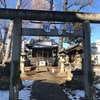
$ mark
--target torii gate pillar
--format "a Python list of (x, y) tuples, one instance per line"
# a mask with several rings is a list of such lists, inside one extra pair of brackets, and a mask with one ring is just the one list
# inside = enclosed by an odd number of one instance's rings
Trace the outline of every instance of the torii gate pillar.
[(21, 46), (21, 32), (22, 22), (20, 18), (15, 18), (14, 21), (14, 26), (11, 27), (13, 27), (12, 42), (13, 45), (12, 50), (12, 57), (11, 68), (10, 83), (10, 89), (9, 100), (18, 100), (19, 95), (18, 97), (19, 93), (19, 86), (17, 85), (19, 85), (20, 71), (20, 60)]
[(83, 63), (84, 77), (84, 83), (85, 97), (86, 99), (84, 100), (92, 100), (93, 98), (93, 86), (92, 88), (93, 82), (92, 81), (93, 75), (92, 77), (93, 74), (92, 73), (91, 58), (91, 50), (90, 35), (90, 24), (87, 20), (86, 22), (83, 22), (83, 53), (84, 51)]

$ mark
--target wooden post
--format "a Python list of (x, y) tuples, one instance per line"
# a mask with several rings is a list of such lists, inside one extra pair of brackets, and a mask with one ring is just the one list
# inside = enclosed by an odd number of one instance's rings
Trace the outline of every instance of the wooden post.
[(20, 60), (21, 46), (21, 30), (22, 22), (19, 18), (15, 18), (14, 21), (13, 31), (12, 40), (13, 45), (12, 50), (12, 58), (11, 67), (10, 82), (10, 87), (9, 100), (18, 100), (19, 92), (19, 85), (20, 71)]
[(90, 24), (87, 20), (87, 22), (83, 22), (83, 49), (84, 53), (83, 62), (84, 78), (84, 82), (85, 96), (86, 99), (84, 100), (92, 100), (93, 96), (92, 83), (93, 83), (92, 80), (93, 76), (92, 78), (92, 73), (91, 58), (91, 50), (90, 35)]

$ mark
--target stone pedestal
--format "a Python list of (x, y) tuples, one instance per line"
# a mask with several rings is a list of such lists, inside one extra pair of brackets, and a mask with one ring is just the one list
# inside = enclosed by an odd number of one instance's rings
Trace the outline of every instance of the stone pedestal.
[(21, 74), (25, 74), (25, 58), (26, 54), (27, 53), (23, 52), (21, 54), (20, 62), (20, 66)]
[(21, 62), (20, 65), (21, 74), (26, 72), (24, 70), (26, 69), (24, 68), (25, 66), (24, 62)]
[(82, 69), (82, 59), (81, 55), (77, 53), (76, 56), (74, 64), (76, 70), (77, 69)]
[(73, 74), (71, 72), (71, 68), (69, 67), (67, 68), (65, 68), (65, 72), (67, 73), (67, 77), (66, 80), (68, 81), (72, 80)]

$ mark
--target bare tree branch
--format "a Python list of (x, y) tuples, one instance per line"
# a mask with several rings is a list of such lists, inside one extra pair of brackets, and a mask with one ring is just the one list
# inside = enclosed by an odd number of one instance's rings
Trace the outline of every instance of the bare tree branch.
[[(7, 60), (9, 57), (11, 49), (12, 43), (12, 35), (13, 27), (14, 25), (13, 20), (11, 20), (9, 25), (8, 32), (8, 42), (6, 50), (5, 56), (2, 63), (2, 66), (4, 66), (4, 64)], [(21, 1), (23, 0), (18, 0), (16, 5), (15, 9), (19, 9), (21, 4)]]
[(26, 9), (30, 8), (30, 4), (31, 5), (29, 1), (30, 0), (22, 0), (22, 2), (20, 8), (22, 9)]
[(76, 11), (78, 12), (79, 11), (85, 7), (90, 5), (90, 6), (94, 4), (93, 0), (89, 2), (87, 2), (85, 3), (80, 0), (78, 1), (73, 2), (75, 3), (70, 3), (70, 5), (68, 5), (67, 10), (74, 6), (79, 6), (79, 7)]
[(71, 4), (67, 7), (67, 9), (71, 8), (71, 7), (76, 5), (76, 6), (80, 4), (80, 0), (79, 2), (75, 2)]
[(0, 3), (4, 6), (2, 7), (7, 8), (7, 5), (5, 0), (0, 0)]
[(7, 5), (5, 0), (4, 1), (4, 7), (7, 8)]
[(22, 0), (18, 0), (17, 4), (15, 8), (15, 9), (19, 9), (21, 4)]
[(82, 5), (77, 9), (77, 13), (78, 12), (82, 9), (87, 6), (92, 5), (95, 3), (93, 2), (89, 2), (87, 3)]

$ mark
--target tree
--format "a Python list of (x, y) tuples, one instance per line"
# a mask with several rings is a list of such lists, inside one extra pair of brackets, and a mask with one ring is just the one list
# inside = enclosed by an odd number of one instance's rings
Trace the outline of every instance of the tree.
[[(3, 44), (1, 48), (0, 49), (1, 52), (3, 48), (6, 40), (8, 34), (8, 40), (6, 52), (2, 63), (2, 66), (4, 66), (4, 64), (10, 56), (12, 44), (12, 36), (13, 24), (13, 20), (11, 20), (9, 25), (8, 23), (9, 23), (10, 22), (7, 21), (2, 20), (4, 24), (5, 21), (5, 24), (4, 25), (1, 23), (2, 28), (5, 30), (4, 40), (2, 44)], [(27, 0), (18, 0), (16, 5), (15, 9), (21, 9), (19, 8), (24, 9), (30, 8), (29, 4), (30, 6), (30, 2)], [(2, 0), (0, 1), (2, 5), (2, 7), (7, 8), (8, 2), (4, 1), (6, 0)], [(28, 25), (29, 21), (23, 21), (23, 26), (26, 27), (24, 26)]]
[[(10, 22), (10, 24), (8, 30), (8, 42), (6, 51), (5, 56), (3, 60), (2, 66), (3, 65), (4, 67), (4, 64), (7, 60), (9, 57), (11, 49), (12, 41), (12, 36), (13, 26), (14, 24), (12, 19)], [(18, 0), (16, 5), (15, 9), (19, 9), (20, 8), (21, 2), (23, 0)]]
[[(88, 6), (92, 6), (94, 4), (93, 0), (87, 0), (89, 1), (81, 0), (75, 0), (75, 2), (72, 2), (72, 0), (66, 0), (69, 1), (65, 4), (67, 4), (66, 11), (71, 11), (78, 12)], [(67, 42), (68, 44), (81, 43), (83, 42), (83, 38), (81, 37), (73, 38), (75, 37), (64, 37), (64, 42)], [(82, 23), (73, 23), (74, 25), (74, 29), (77, 30), (82, 29)], [(74, 6), (77, 6), (76, 10), (75, 7), (74, 10), (72, 9), (73, 10), (69, 10)], [(69, 3), (68, 4), (68, 2), (69, 2)]]
[[(63, 47), (63, 37), (59, 37), (59, 42), (58, 49), (59, 53)], [(66, 11), (66, 5), (68, 2), (68, 0), (64, 0), (63, 3), (63, 10)]]
[(0, 54), (3, 55), (1, 54), (5, 52), (5, 50), (4, 46), (7, 36), (7, 30), (8, 30), (5, 26), (4, 28), (5, 32), (4, 33), (4, 38), (2, 37), (2, 33), (0, 31), (1, 39), (0, 43), (1, 41), (0, 46)]
[[(49, 0), (32, 0), (33, 9), (38, 10), (51, 10), (52, 6), (51, 8), (50, 5), (48, 1)], [(37, 22), (39, 23), (34, 23), (34, 27), (37, 28), (41, 28), (42, 27), (41, 22)], [(49, 39), (49, 37), (45, 36), (38, 36), (39, 39), (47, 39), (45, 38)]]
[[(6, 20), (1, 20), (0, 18), (0, 27), (2, 31), (3, 28), (4, 32), (4, 36), (3, 38), (3, 33), (1, 32), (1, 40), (0, 51), (1, 56), (4, 50), (4, 46), (6, 41), (8, 28), (8, 21)], [(8, 3), (4, 0), (0, 0), (0, 7), (7, 8), (7, 4), (5, 3)]]
[[(0, 31), (0, 46), (1, 48), (2, 40), (2, 36)], [(0, 53), (0, 63), (1, 65), (2, 57), (2, 53)]]
[[(66, 44), (66, 42), (71, 45), (72, 44), (79, 43), (83, 44), (83, 37), (64, 37), (64, 41)], [(76, 30), (82, 30), (82, 23), (73, 23), (75, 31)]]

